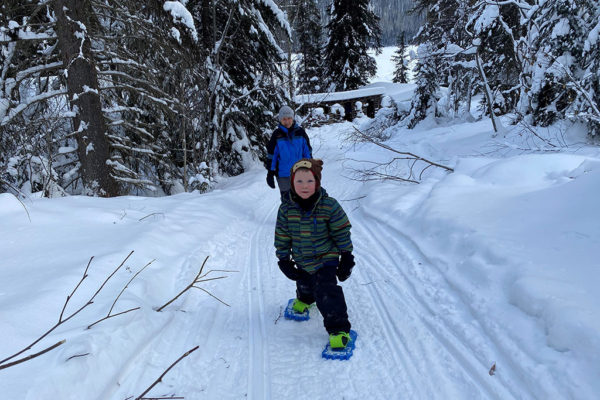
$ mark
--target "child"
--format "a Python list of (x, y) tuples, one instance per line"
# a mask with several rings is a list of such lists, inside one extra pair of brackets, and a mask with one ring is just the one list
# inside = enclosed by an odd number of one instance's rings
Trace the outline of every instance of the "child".
[(297, 124), (294, 119), (294, 110), (285, 104), (281, 108), (278, 115), (280, 123), (273, 133), (267, 146), (267, 158), (265, 166), (268, 171), (266, 181), (271, 188), (275, 188), (274, 178), (277, 177), (277, 181), (282, 198), (282, 200), (290, 189), (290, 167), (297, 161), (302, 158), (312, 158), (312, 151), (309, 139), (304, 129)]
[(302, 313), (315, 301), (324, 319), (324, 325), (329, 335), (330, 344), (332, 349), (344, 349), (350, 339), (350, 326), (343, 290), (337, 283), (336, 276), (341, 281), (345, 281), (350, 275), (354, 265), (353, 248), (350, 236), (351, 225), (343, 209), (335, 199), (328, 196), (325, 190), (320, 185), (323, 161), (315, 159), (301, 159), (291, 167), (291, 191), (283, 200), (278, 212), (275, 234), (275, 245), (279, 268), (290, 279), (296, 281), (297, 296), (293, 304), (294, 311)]

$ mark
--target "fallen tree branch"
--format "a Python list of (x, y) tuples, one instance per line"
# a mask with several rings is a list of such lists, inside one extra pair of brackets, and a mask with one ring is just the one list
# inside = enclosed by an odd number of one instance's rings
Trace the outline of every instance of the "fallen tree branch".
[(139, 270), (127, 283), (116, 298), (113, 303), (106, 316), (103, 318), (89, 325), (86, 329), (90, 329), (93, 326), (107, 319), (133, 311), (140, 309), (140, 307), (131, 308), (131, 309), (112, 315), (111, 314), (114, 307), (119, 298), (128, 287), (131, 282), (147, 267), (152, 264), (156, 260), (152, 260)]
[[(52, 332), (59, 326), (68, 321), (78, 314), (88, 306), (92, 304), (95, 298), (100, 292), (111, 278), (122, 266), (133, 253), (135, 251), (131, 251), (127, 257), (122, 262), (105, 280), (98, 289), (85, 304), (65, 318), (63, 318), (65, 310), (70, 300), (82, 283), (87, 277), (87, 273), (90, 265), (94, 257), (91, 257), (88, 263), (81, 279), (71, 293), (67, 297), (60, 314), (58, 322), (33, 342), (29, 345), (16, 353), (0, 361), (0, 370), (16, 364), (12, 363), (7, 366), (6, 362), (29, 350)], [(47, 352), (58, 346), (57, 344), (56, 346), (46, 349)], [(22, 362), (27, 360), (23, 359)]]
[[(357, 128), (353, 127), (360, 139), (376, 145), (401, 156), (395, 157), (387, 162), (379, 162), (360, 160), (351, 160), (353, 161), (372, 164), (371, 168), (360, 170), (350, 168), (361, 177), (359, 179), (349, 178), (354, 180), (361, 181), (386, 180), (392, 180), (419, 184), (425, 171), (431, 167), (437, 167), (450, 172), (454, 171), (453, 169), (444, 165), (432, 161), (413, 153), (400, 151), (380, 142), (369, 135), (361, 131)], [(405, 178), (400, 176), (396, 173), (398, 169), (396, 163), (403, 160), (408, 162), (408, 177)], [(418, 161), (426, 164), (421, 170), (417, 177), (415, 171)]]
[(190, 289), (193, 288), (199, 289), (205, 292), (222, 303), (228, 306), (229, 305), (216, 297), (209, 292), (202, 288), (194, 285), (195, 284), (208, 281), (221, 279), (226, 278), (226, 276), (222, 276), (214, 278), (203, 279), (208, 275), (213, 272), (235, 272), (237, 271), (219, 270), (210, 270), (203, 275), (202, 274), (204, 268), (209, 256), (207, 256), (204, 261), (198, 273), (195, 277), (193, 281), (188, 285), (178, 294), (172, 299), (162, 306), (156, 310), (158, 313), (176, 300), (182, 295)]
[(144, 391), (141, 395), (136, 398), (136, 400), (138, 400), (161, 399), (156, 397), (148, 398), (143, 397), (155, 386), (162, 381), (162, 379), (169, 371), (171, 369), (184, 358), (188, 356), (193, 352), (199, 348), (199, 346), (197, 346), (189, 350), (181, 356), (163, 372), (157, 380)]
[(18, 360), (5, 364), (0, 365), (0, 370), (14, 366), (37, 357), (44, 354), (65, 343), (67, 341), (64, 339), (47, 348), (37, 353), (28, 356)]
[(446, 170), (454, 173), (454, 169), (435, 162), (429, 160), (409, 152), (402, 152), (382, 143), (376, 141), (361, 131), (357, 128), (353, 126), (356, 132), (365, 140), (378, 146), (393, 152), (403, 155), (407, 156), (412, 159), (414, 159), (418, 161), (422, 161), (426, 163)]
[(88, 325), (86, 329), (89, 329), (95, 325), (101, 322), (110, 318), (118, 316), (133, 311), (140, 309), (141, 307), (138, 306), (115, 314), (111, 315), (110, 314), (105, 317), (104, 317), (89, 325)]

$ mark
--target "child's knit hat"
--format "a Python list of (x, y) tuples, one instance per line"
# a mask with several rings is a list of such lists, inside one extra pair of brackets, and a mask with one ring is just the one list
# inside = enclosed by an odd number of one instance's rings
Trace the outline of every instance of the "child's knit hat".
[(305, 158), (296, 162), (292, 167), (290, 176), (292, 191), (293, 189), (294, 175), (298, 169), (304, 168), (310, 170), (315, 178), (316, 182), (316, 190), (320, 189), (321, 175), (323, 161), (319, 159), (309, 159)]

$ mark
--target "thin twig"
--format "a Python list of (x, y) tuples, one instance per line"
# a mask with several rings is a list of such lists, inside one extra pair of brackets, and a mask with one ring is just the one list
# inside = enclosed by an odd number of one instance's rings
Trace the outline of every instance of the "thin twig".
[(37, 357), (44, 354), (65, 343), (67, 341), (64, 339), (47, 348), (37, 353), (28, 356), (10, 363), (0, 365), (0, 370), (19, 364)]
[(178, 399), (184, 399), (184, 397), (144, 397), (139, 399), (140, 400), (161, 400)]
[(200, 287), (192, 286), (195, 288), (203, 291), (209, 295), (214, 298), (218, 301), (227, 306), (230, 307), (230, 305), (221, 300), (205, 289)]
[(67, 304), (70, 299), (86, 277), (89, 266), (93, 257), (90, 260), (82, 278), (76, 287), (68, 297), (63, 308), (58, 322), (27, 347), (12, 355), (0, 361), (0, 368), (6, 368), (3, 364), (7, 361), (29, 350), (47, 336), (59, 326), (72, 318), (82, 311), (83, 309), (92, 304), (94, 299), (106, 284), (111, 277), (116, 273), (131, 255), (135, 251), (131, 251), (127, 257), (123, 261), (105, 280), (100, 287), (86, 303), (67, 317), (63, 319), (63, 314)]
[(350, 199), (340, 199), (340, 201), (350, 201), (359, 200), (367, 197), (367, 195), (364, 195), (356, 198)]
[(137, 221), (141, 221), (151, 216), (156, 215), (160, 215), (158, 214), (164, 215), (164, 213), (160, 212), (157, 212), (149, 214), (142, 218)]
[[(18, 196), (13, 196), (17, 199), (24, 209), (28, 217), (30, 223), (32, 222), (31, 219), (31, 218), (26, 206), (25, 205)], [(0, 178), (0, 183), (8, 186), (12, 189), (18, 194), (22, 192), (9, 183), (1, 179)]]
[(76, 291), (82, 283), (88, 276), (87, 273), (92, 261), (94, 257), (95, 256), (92, 256), (89, 261), (86, 267), (82, 277), (78, 284), (75, 287), (71, 293), (67, 297), (60, 314), (59, 319), (58, 321), (61, 322), (65, 310), (68, 304), (68, 303)]
[(162, 381), (162, 379), (169, 371), (171, 369), (184, 358), (188, 356), (193, 352), (199, 348), (199, 346), (197, 346), (190, 350), (189, 350), (180, 357), (163, 372), (158, 379), (139, 396), (135, 400), (140, 400), (144, 399), (144, 395), (145, 395), (155, 386), (160, 382)]
[(65, 361), (68, 361), (72, 359), (86, 356), (90, 354), (91, 353), (82, 353), (84, 354), (80, 354), (74, 355), (66, 359), (68, 360)]
[(91, 324), (87, 326), (87, 329), (89, 329), (95, 325), (105, 320), (133, 311), (140, 309), (141, 307), (138, 306), (138, 307), (133, 308), (111, 315), (110, 314)]
[(107, 316), (110, 315), (116, 303), (125, 290), (127, 289), (129, 285), (141, 272), (155, 261), (156, 260), (153, 260), (148, 263), (135, 274), (127, 283), (116, 298), (111, 307), (107, 315)]
[(165, 304), (156, 310), (158, 313), (176, 300), (187, 291), (192, 288), (196, 288), (204, 291), (222, 303), (228, 306), (230, 306), (207, 291), (195, 285), (195, 284), (204, 282), (226, 278), (226, 276), (204, 279), (207, 276), (211, 273), (216, 272), (236, 272), (238, 271), (222, 270), (210, 270), (203, 275), (202, 274), (204, 268), (209, 256), (207, 256), (202, 264), (200, 270), (195, 277), (194, 280), (173, 298)]

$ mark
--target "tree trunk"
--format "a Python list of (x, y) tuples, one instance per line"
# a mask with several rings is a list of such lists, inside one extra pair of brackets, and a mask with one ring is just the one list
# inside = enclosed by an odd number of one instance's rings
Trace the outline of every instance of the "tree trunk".
[(491, 94), (491, 90), (488, 83), (479, 55), (479, 49), (476, 50), (475, 56), (478, 69), (483, 88), (484, 94), (486, 98), (488, 104), (488, 108), (491, 120), (495, 134), (497, 134), (499, 130), (493, 109), (493, 98)]
[(97, 74), (91, 52), (91, 41), (86, 29), (91, 20), (91, 6), (89, 0), (55, 0), (55, 10), (57, 18), (57, 26), (58, 44), (66, 70), (67, 86), (70, 104), (76, 115), (73, 119), (73, 124), (78, 145), (78, 155), (81, 165), (81, 176), (84, 184), (85, 194), (106, 197), (111, 197), (119, 194), (119, 188), (117, 182), (110, 174), (110, 167), (107, 163), (110, 156), (109, 144), (106, 135), (107, 128), (102, 111)]

